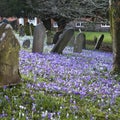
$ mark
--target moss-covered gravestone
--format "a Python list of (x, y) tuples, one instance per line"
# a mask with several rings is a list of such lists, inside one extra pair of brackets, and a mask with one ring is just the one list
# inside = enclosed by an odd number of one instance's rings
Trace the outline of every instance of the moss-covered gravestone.
[(7, 86), (16, 84), (20, 82), (19, 65), (19, 54), (20, 46), (18, 41), (13, 32), (13, 31), (12, 27), (8, 24), (1, 23), (0, 26), (0, 87), (3, 86), (7, 85)]

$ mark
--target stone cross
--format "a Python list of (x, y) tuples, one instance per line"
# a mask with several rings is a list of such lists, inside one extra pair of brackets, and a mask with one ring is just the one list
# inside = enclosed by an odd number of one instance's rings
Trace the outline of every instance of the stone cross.
[(15, 36), (12, 28), (9, 24), (1, 23), (0, 26), (0, 87), (3, 86), (7, 86), (16, 84), (20, 82), (21, 76), (20, 78), (19, 67), (19, 55), (20, 45), (16, 37)]
[(57, 42), (51, 51), (53, 53), (55, 53), (62, 54), (62, 53), (64, 49), (67, 45), (68, 43), (71, 39), (74, 33), (74, 30), (72, 29), (68, 29), (64, 31), (63, 32), (59, 37), (58, 41)]
[(34, 29), (34, 34), (33, 41), (32, 52), (36, 52), (41, 53), (43, 52), (44, 44), (45, 36), (46, 32), (45, 34), (45, 28), (42, 22), (41, 23), (37, 25)]

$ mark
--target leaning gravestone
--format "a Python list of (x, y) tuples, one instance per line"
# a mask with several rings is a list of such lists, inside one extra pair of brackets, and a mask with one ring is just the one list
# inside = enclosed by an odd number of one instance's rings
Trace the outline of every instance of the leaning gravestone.
[(72, 29), (67, 29), (69, 30), (65, 30), (59, 37), (58, 41), (57, 42), (51, 51), (53, 53), (63, 54), (62, 53), (62, 52), (68, 43), (71, 39), (74, 33), (74, 30)]
[(96, 50), (100, 50), (99, 49), (103, 41), (104, 37), (103, 33), (98, 39), (94, 49)]
[(31, 40), (27, 39), (23, 41), (23, 43), (22, 47), (25, 48), (29, 48), (30, 46), (30, 41)]
[(86, 44), (85, 46), (86, 42), (85, 34), (83, 33), (79, 33), (76, 38), (74, 45), (74, 52), (80, 52), (78, 53), (82, 52), (82, 49), (85, 49)]
[(97, 37), (95, 35), (93, 40), (96, 45), (97, 42)]
[(0, 26), (0, 86), (6, 86), (13, 85), (19, 83), (21, 78), (20, 79), (19, 66), (19, 55), (20, 45), (18, 41), (13, 32), (13, 30), (11, 26), (9, 24), (1, 23)]
[(71, 39), (68, 43), (68, 44), (70, 47), (74, 47), (75, 38), (75, 34), (74, 34)]
[(32, 52), (37, 52), (42, 53), (43, 51), (44, 44), (45, 34), (45, 28), (42, 22), (41, 23), (37, 25), (34, 29), (34, 33), (33, 42)]

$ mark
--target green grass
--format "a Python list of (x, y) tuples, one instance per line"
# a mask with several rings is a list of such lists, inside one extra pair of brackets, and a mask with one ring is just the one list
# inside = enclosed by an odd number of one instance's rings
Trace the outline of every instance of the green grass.
[[(93, 50), (95, 45), (94, 37), (95, 38), (96, 36), (97, 40), (100, 36), (100, 35), (104, 34), (104, 37), (102, 45), (104, 46), (108, 46), (112, 48), (112, 40), (110, 32), (84, 32), (86, 37), (87, 42), (86, 47), (86, 49), (90, 49)], [(76, 37), (79, 33), (77, 30), (75, 33), (75, 35)]]
[[(112, 43), (111, 34), (108, 32), (84, 32), (86, 36), (86, 40), (94, 41), (94, 37), (100, 38), (98, 37), (102, 34), (104, 34), (104, 38), (103, 42), (106, 43), (110, 43), (111, 44)], [(78, 32), (76, 32), (75, 35), (78, 36), (76, 35), (80, 33)]]
[(109, 32), (84, 32), (86, 36), (86, 39), (89, 40), (93, 41), (94, 39), (94, 37), (100, 38), (98, 37), (102, 34), (104, 34), (104, 38), (103, 42), (108, 43), (112, 43), (112, 41), (111, 36)]

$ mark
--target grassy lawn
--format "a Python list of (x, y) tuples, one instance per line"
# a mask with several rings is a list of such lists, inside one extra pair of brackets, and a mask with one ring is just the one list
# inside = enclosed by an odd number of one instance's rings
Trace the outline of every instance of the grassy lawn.
[[(104, 34), (104, 39), (102, 45), (102, 46), (106, 46), (104, 47), (109, 46), (111, 49), (112, 47), (112, 43), (111, 34), (108, 32), (84, 32), (86, 36), (87, 43), (86, 44), (86, 49), (90, 49), (93, 50), (95, 46), (96, 42), (95, 44), (94, 38), (97, 37), (97, 40), (100, 36), (100, 35)], [(79, 33), (80, 32), (76, 32), (75, 35), (77, 36)]]
[(84, 32), (86, 36), (86, 39), (89, 40), (93, 41), (94, 39), (94, 37), (100, 38), (98, 37), (102, 34), (104, 34), (104, 38), (103, 42), (108, 43), (112, 43), (112, 41), (111, 36), (109, 32)]

